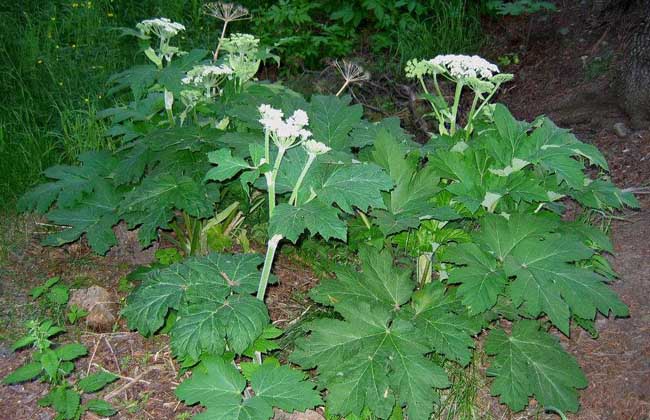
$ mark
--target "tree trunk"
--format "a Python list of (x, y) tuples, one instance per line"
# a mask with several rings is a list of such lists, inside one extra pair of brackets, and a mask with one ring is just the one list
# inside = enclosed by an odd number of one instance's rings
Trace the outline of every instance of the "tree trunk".
[(648, 126), (650, 121), (650, 20), (649, 5), (642, 6), (643, 19), (631, 33), (630, 41), (626, 47), (620, 75), (622, 80), (622, 105), (629, 117), (634, 128), (644, 128)]

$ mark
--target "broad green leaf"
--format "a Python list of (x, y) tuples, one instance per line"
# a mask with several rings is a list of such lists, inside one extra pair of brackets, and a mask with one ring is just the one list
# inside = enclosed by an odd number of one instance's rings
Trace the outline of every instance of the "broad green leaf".
[(415, 285), (411, 278), (411, 271), (398, 268), (394, 266), (392, 256), (388, 250), (379, 251), (373, 248), (365, 247), (360, 250), (360, 256), (362, 263), (362, 272), (360, 273), (347, 268), (341, 268), (336, 271), (336, 279), (329, 279), (323, 280), (318, 288), (312, 289), (311, 297), (318, 302), (327, 305), (337, 306), (364, 302), (374, 306), (379, 306), (389, 310), (397, 310), (409, 300)]
[(44, 406), (50, 406), (54, 408), (57, 413), (62, 419), (71, 420), (76, 419), (79, 413), (81, 398), (79, 394), (63, 385), (60, 385), (55, 387), (44, 397), (38, 401), (39, 405)]
[(87, 376), (77, 382), (77, 386), (85, 393), (91, 393), (99, 391), (107, 385), (113, 382), (119, 378), (119, 377), (109, 372), (102, 371), (100, 372), (94, 373)]
[(86, 409), (96, 414), (101, 416), (108, 417), (115, 415), (117, 412), (110, 403), (100, 399), (92, 399), (85, 403)]
[(209, 153), (208, 156), (208, 160), (212, 163), (218, 166), (209, 170), (204, 179), (211, 180), (223, 181), (232, 177), (243, 170), (254, 169), (245, 160), (238, 157), (233, 156), (230, 149), (225, 148)]
[(182, 210), (192, 217), (208, 217), (212, 215), (214, 198), (210, 193), (209, 189), (200, 182), (186, 176), (176, 176), (169, 174), (160, 174), (153, 176), (146, 177), (141, 184), (125, 195), (124, 199), (120, 204), (120, 211), (131, 228), (140, 226), (139, 237), (142, 245), (147, 245), (156, 238), (158, 228), (169, 228), (168, 223), (174, 215), (174, 210)]
[(607, 210), (608, 209), (621, 209), (626, 206), (632, 208), (640, 208), (639, 202), (631, 192), (626, 192), (622, 191), (609, 181), (601, 180), (594, 180), (577, 192), (573, 194), (574, 198), (583, 205), (591, 208)]
[(195, 360), (204, 352), (219, 354), (223, 353), (226, 340), (228, 341), (230, 349), (239, 354), (245, 351), (258, 338), (269, 321), (267, 308), (261, 301), (253, 297), (245, 295), (237, 295), (224, 299), (205, 299), (200, 303), (192, 303), (181, 310), (174, 326), (171, 331), (172, 338), (171, 343), (173, 352), (181, 357), (188, 355)]
[(56, 348), (54, 350), (60, 360), (65, 361), (71, 361), (83, 356), (87, 355), (87, 348), (83, 345), (79, 343), (69, 343)]
[(503, 293), (507, 280), (504, 271), (497, 267), (497, 261), (491, 256), (483, 251), (476, 245), (472, 243), (465, 243), (454, 247), (450, 247), (446, 250), (443, 259), (462, 266), (450, 271), (449, 276), (449, 282), (453, 284), (461, 284), (457, 292), (463, 303), (468, 309), (471, 314), (478, 314), (486, 311), (496, 304), (498, 296)]
[(256, 291), (260, 274), (258, 268), (262, 262), (261, 256), (250, 254), (233, 255), (223, 254), (211, 254), (204, 257), (195, 257), (162, 269), (154, 270), (145, 274), (142, 285), (130, 295), (123, 313), (130, 328), (139, 330), (143, 335), (150, 335), (162, 327), (170, 310), (177, 310), (179, 315), (170, 333), (172, 348), (179, 358), (191, 357), (196, 358), (204, 351), (223, 352), (225, 341), (236, 353), (241, 353), (257, 339), (268, 321), (268, 314), (263, 303), (249, 296)]
[(312, 132), (314, 139), (325, 144), (335, 150), (340, 151), (345, 151), (354, 145), (351, 140), (349, 134), (360, 122), (363, 114), (363, 109), (361, 105), (349, 105), (352, 99), (348, 96), (342, 97), (316, 95), (312, 97), (308, 113), (310, 120), (309, 127)]
[(281, 366), (271, 363), (264, 363), (252, 373), (251, 384), (254, 393), (253, 397), (243, 399), (241, 394), (246, 386), (246, 380), (231, 363), (223, 359), (210, 356), (203, 359), (200, 365), (193, 370), (192, 377), (184, 381), (176, 390), (176, 396), (190, 405), (198, 403), (207, 407), (207, 411), (195, 417), (201, 419), (236, 420), (240, 419), (267, 420), (273, 416), (273, 407), (277, 407), (289, 412), (311, 408), (321, 403), (318, 392), (313, 389), (314, 385), (304, 380), (304, 375), (285, 366)]
[(413, 306), (415, 311), (414, 320), (420, 331), (423, 331), (424, 335), (436, 352), (465, 366), (471, 361), (471, 351), (475, 346), (472, 336), (480, 332), (480, 325), (465, 316), (456, 313), (458, 310), (453, 299), (446, 292), (441, 282), (432, 282), (413, 295)]
[(44, 349), (40, 357), (40, 361), (43, 369), (47, 374), (50, 379), (56, 379), (58, 371), (61, 362), (54, 350), (48, 349)]
[(489, 376), (495, 377), (491, 390), (492, 395), (500, 396), (500, 401), (506, 404), (514, 411), (521, 411), (527, 404), (530, 396), (534, 396), (542, 407), (554, 407), (564, 411), (576, 412), (579, 406), (577, 389), (587, 387), (587, 381), (574, 358), (562, 348), (557, 338), (539, 329), (538, 321), (520, 321), (514, 324), (511, 336), (501, 329), (494, 330), (489, 334), (485, 347), (486, 352), (494, 357), (487, 372)]
[(52, 166), (44, 171), (44, 176), (55, 181), (42, 184), (27, 192), (18, 202), (18, 208), (23, 211), (35, 210), (40, 213), (46, 213), (56, 200), (58, 209), (74, 207), (84, 196), (94, 191), (98, 182), (110, 174), (117, 161), (109, 152), (87, 152), (80, 155), (77, 159), (83, 164), (79, 166)]
[(325, 204), (316, 199), (299, 206), (294, 206), (284, 203), (278, 205), (275, 209), (273, 215), (270, 220), (269, 229), (270, 237), (274, 234), (281, 234), (287, 239), (295, 243), (303, 232), (307, 230), (313, 235), (319, 234), (326, 240), (333, 238), (339, 239), (345, 242), (347, 235), (347, 228), (344, 222), (339, 219), (339, 211), (330, 205)]
[(51, 211), (47, 215), (48, 220), (56, 224), (65, 226), (62, 231), (50, 235), (42, 242), (46, 245), (58, 246), (75, 241), (85, 234), (88, 241), (93, 250), (99, 254), (105, 254), (117, 241), (112, 228), (119, 220), (117, 209), (120, 196), (108, 182), (103, 180), (95, 182), (94, 192), (80, 200), (74, 207), (64, 208), (57, 208)]
[(386, 170), (395, 184), (395, 188), (386, 197), (385, 201), (387, 210), (375, 212), (379, 215), (377, 220), (379, 227), (386, 236), (411, 228), (418, 228), (421, 219), (436, 217), (436, 208), (430, 201), (439, 190), (438, 184), (440, 180), (435, 173), (435, 168), (429, 165), (419, 168), (420, 155), (415, 153), (404, 156), (404, 147), (385, 131), (379, 131), (372, 156), (375, 162)]
[[(443, 338), (427, 334), (438, 327), (446, 334), (453, 330), (449, 327), (438, 325), (427, 331), (428, 311), (435, 312), (434, 299), (418, 298), (419, 314), (405, 304), (411, 301), (414, 285), (407, 271), (395, 268), (390, 253), (368, 249), (361, 253), (363, 273), (357, 273), (350, 269), (337, 269), (337, 279), (323, 281), (312, 293), (316, 300), (334, 306), (344, 319), (319, 319), (307, 325), (310, 335), (297, 341), (295, 350), (289, 359), (305, 369), (317, 368), (319, 384), (328, 389), (327, 408), (331, 414), (343, 416), (359, 415), (367, 407), (378, 417), (387, 418), (397, 405), (405, 405), (409, 419), (428, 420), (438, 398), (435, 390), (449, 386), (445, 370), (424, 356), (432, 352), (449, 353), (456, 351), (445, 343)], [(461, 320), (457, 328), (464, 328)], [(448, 323), (453, 324), (453, 319), (449, 318)]]
[(32, 362), (19, 367), (3, 378), (2, 383), (9, 385), (31, 380), (37, 377), (41, 374), (43, 370), (43, 365), (39, 362)]
[(392, 180), (381, 168), (373, 164), (356, 163), (358, 164), (339, 164), (323, 165), (323, 170), (315, 174), (311, 185), (319, 200), (329, 205), (336, 203), (344, 212), (353, 213), (355, 207), (366, 212), (370, 207), (381, 209), (385, 208), (380, 192), (390, 190), (393, 186)]

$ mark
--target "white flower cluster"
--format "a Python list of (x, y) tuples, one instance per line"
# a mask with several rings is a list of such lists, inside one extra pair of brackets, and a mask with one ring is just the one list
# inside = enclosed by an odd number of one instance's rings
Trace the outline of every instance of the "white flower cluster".
[(204, 86), (208, 85), (212, 86), (216, 83), (220, 82), (223, 77), (230, 75), (234, 72), (229, 66), (225, 65), (213, 66), (215, 65), (200, 65), (194, 67), (188, 71), (186, 76), (180, 81), (184, 84), (191, 84), (199, 86)]
[(263, 126), (265, 131), (270, 134), (274, 142), (279, 147), (287, 149), (293, 145), (299, 139), (305, 141), (311, 136), (311, 132), (304, 128), (309, 122), (306, 112), (302, 110), (296, 110), (293, 114), (285, 120), (284, 115), (282, 111), (274, 108), (267, 104), (261, 104), (258, 109), (262, 117), (259, 121)]
[(312, 156), (316, 156), (324, 154), (330, 151), (332, 149), (323, 143), (313, 140), (307, 140), (302, 143), (303, 147), (308, 154)]
[(488, 80), (492, 78), (495, 73), (500, 73), (497, 66), (477, 55), (470, 56), (464, 55), (440, 55), (430, 60), (431, 64), (443, 67), (447, 70), (452, 77), (461, 79), (472, 78), (480, 78)]
[(472, 56), (462, 55), (439, 55), (432, 59), (428, 60), (410, 60), (407, 64), (405, 69), (407, 77), (414, 78), (421, 78), (426, 75), (447, 74), (453, 78), (458, 79), (477, 79), (490, 80), (494, 78), (496, 73), (500, 73), (498, 67), (486, 60), (476, 55)]
[(232, 68), (226, 65), (221, 65), (217, 66), (213, 65), (199, 65), (192, 68), (181, 81), (183, 84), (196, 86), (204, 88), (206, 97), (212, 96), (213, 90), (215, 88), (227, 77), (234, 73), (233, 72)]
[(185, 30), (185, 26), (179, 23), (174, 22), (167, 18), (162, 17), (158, 18), (144, 20), (136, 25), (136, 28), (140, 30), (145, 35), (153, 34), (162, 39), (167, 39), (172, 37)]

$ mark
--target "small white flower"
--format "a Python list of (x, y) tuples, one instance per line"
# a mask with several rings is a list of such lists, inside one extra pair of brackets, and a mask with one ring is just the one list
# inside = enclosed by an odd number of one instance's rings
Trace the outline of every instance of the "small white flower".
[(307, 113), (303, 110), (297, 109), (289, 119), (288, 122), (303, 127), (307, 125), (309, 121)]
[(307, 153), (315, 156), (327, 153), (332, 149), (323, 143), (313, 140), (308, 140), (302, 143), (302, 144)]

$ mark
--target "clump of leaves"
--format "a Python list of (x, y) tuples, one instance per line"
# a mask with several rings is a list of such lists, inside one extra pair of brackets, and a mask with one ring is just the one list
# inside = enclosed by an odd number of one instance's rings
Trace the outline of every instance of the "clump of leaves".
[(176, 390), (176, 395), (189, 405), (199, 403), (208, 409), (193, 419), (237, 419), (268, 420), (274, 416), (274, 408), (279, 408), (287, 412), (304, 411), (322, 403), (320, 396), (313, 383), (305, 379), (305, 374), (286, 366), (281, 366), (276, 359), (268, 358), (261, 364), (250, 364), (242, 365), (240, 373), (232, 360), (212, 356), (204, 358), (198, 366), (193, 369), (192, 377), (181, 384)]
[(298, 340), (296, 350), (289, 359), (306, 369), (317, 368), (319, 383), (328, 389), (327, 402), (328, 412), (344, 416), (351, 414), (360, 415), (366, 406), (379, 418), (388, 418), (396, 406), (405, 406), (410, 419), (428, 419), (438, 398), (436, 389), (449, 387), (449, 382), (445, 370), (430, 358), (430, 354), (440, 354), (463, 365), (469, 364), (474, 343), (472, 338), (480, 329), (480, 324), (468, 317), (454, 294), (447, 292), (441, 283), (433, 283), (418, 291), (409, 270), (397, 268), (389, 252), (366, 248), (360, 254), (362, 273), (343, 266), (338, 269), (334, 280), (325, 280), (310, 293), (317, 302), (333, 307), (344, 319), (320, 319), (306, 326), (312, 331), (309, 337)]
[(99, 399), (91, 399), (81, 404), (81, 393), (93, 394), (119, 378), (109, 372), (103, 371), (87, 375), (73, 384), (69, 382), (68, 378), (74, 370), (74, 360), (87, 355), (86, 347), (78, 343), (55, 345), (50, 339), (66, 330), (55, 325), (51, 321), (47, 320), (40, 322), (31, 320), (27, 325), (29, 331), (27, 335), (17, 341), (11, 348), (15, 351), (28, 346), (33, 346), (32, 361), (18, 368), (3, 378), (3, 384), (14, 384), (34, 380), (40, 380), (51, 384), (51, 388), (48, 394), (39, 400), (38, 404), (45, 407), (50, 406), (54, 408), (57, 413), (57, 419), (75, 420), (80, 419), (87, 410), (105, 417), (116, 414), (116, 410), (106, 401)]

